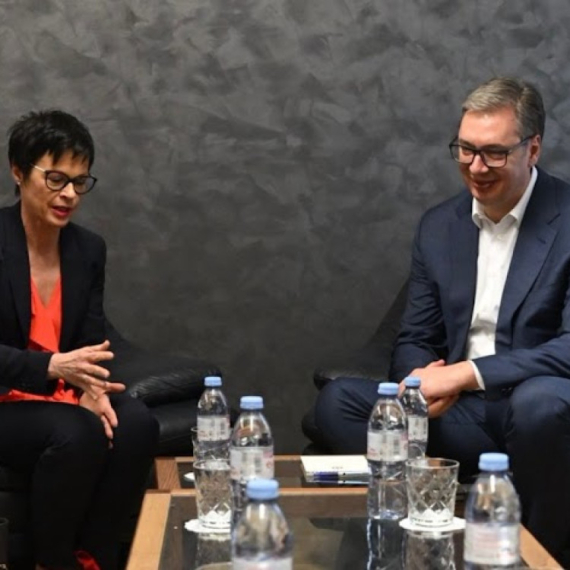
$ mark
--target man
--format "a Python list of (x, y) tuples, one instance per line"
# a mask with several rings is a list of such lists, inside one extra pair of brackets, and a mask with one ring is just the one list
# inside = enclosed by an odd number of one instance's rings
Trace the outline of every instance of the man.
[[(476, 473), (478, 454), (489, 450), (509, 453), (515, 483), (523, 505), (523, 522), (566, 568), (570, 565), (570, 393), (570, 186), (535, 167), (540, 156), (545, 118), (541, 96), (533, 86), (512, 78), (495, 78), (475, 89), (464, 102), (458, 133), (450, 145), (451, 155), (458, 163), (467, 191), (429, 210), (421, 220), (414, 241), (408, 300), (393, 354), (390, 377), (399, 382), (407, 375), (420, 376), (422, 390), (428, 401), (430, 417), (428, 455), (459, 459), (463, 477)], [(334, 452), (364, 452), (366, 445), (366, 422), (377, 397), (377, 382), (354, 378), (334, 381), (321, 392), (316, 409), (316, 424)]]

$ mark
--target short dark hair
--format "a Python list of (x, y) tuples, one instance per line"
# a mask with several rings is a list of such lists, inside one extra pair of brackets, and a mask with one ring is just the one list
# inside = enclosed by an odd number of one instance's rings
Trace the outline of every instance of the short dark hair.
[(513, 77), (495, 77), (478, 87), (469, 94), (462, 107), (462, 115), (469, 111), (492, 111), (504, 107), (513, 107), (519, 127), (519, 135), (522, 139), (537, 135), (543, 138), (545, 125), (545, 112), (542, 98), (537, 88), (530, 83)]
[[(56, 163), (66, 152), (71, 152), (74, 158), (81, 157), (87, 160), (90, 169), (94, 161), (94, 142), (86, 126), (74, 116), (60, 110), (45, 110), (37, 112), (31, 112), (20, 117), (10, 128), (8, 132), (9, 136), (8, 157), (11, 166), (17, 166), (22, 173), (24, 179), (28, 177), (34, 164), (46, 154), (51, 155)], [(19, 189), (16, 185), (16, 195), (19, 195)]]

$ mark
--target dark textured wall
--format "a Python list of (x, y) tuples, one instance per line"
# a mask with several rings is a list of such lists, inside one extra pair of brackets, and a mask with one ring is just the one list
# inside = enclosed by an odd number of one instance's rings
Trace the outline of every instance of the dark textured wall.
[[(423, 209), (456, 192), (460, 180), (445, 148), (456, 128), (459, 106), (467, 91), (494, 74), (517, 74), (538, 83), (549, 111), (543, 166), (570, 179), (568, 157), (570, 120), (569, 7), (567, 0), (205, 0), (0, 0), (0, 127), (3, 131), (18, 115), (30, 109), (58, 106), (78, 115), (92, 128), (98, 151), (93, 173), (101, 179), (97, 190), (85, 198), (79, 220), (104, 235), (109, 245), (107, 307), (110, 317), (129, 338), (153, 350), (172, 349), (213, 359), (225, 370), (227, 391), (235, 404), (240, 393), (263, 393), (280, 451), (298, 451), (303, 444), (299, 419), (315, 395), (310, 379), (315, 364), (361, 345), (374, 329), (406, 275), (413, 229)], [(1, 177), (6, 203), (13, 201), (5, 162)]]

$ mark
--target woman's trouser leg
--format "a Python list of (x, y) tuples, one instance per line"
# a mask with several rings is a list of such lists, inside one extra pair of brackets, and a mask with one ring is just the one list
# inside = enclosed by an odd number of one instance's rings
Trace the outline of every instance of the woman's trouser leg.
[(35, 557), (37, 562), (48, 567), (75, 568), (74, 552), (78, 535), (93, 497), (93, 491), (104, 466), (108, 446), (101, 420), (88, 410), (70, 404), (33, 401), (0, 403), (0, 463), (14, 469), (29, 472), (31, 476), (30, 504)]
[(113, 447), (108, 454), (108, 459), (96, 488), (80, 540), (80, 546), (94, 557), (102, 570), (116, 570), (120, 536), (126, 527), (129, 517), (138, 512), (152, 462), (156, 452), (158, 441), (158, 423), (143, 403), (125, 394), (111, 396), (111, 402), (118, 417), (118, 426), (114, 431)]

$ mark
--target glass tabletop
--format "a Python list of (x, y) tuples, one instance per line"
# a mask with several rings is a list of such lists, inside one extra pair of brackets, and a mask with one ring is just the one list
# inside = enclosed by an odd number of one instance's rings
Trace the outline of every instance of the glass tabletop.
[[(291, 488), (282, 490), (279, 501), (294, 534), (294, 569), (299, 570), (359, 570), (400, 569), (413, 570), (462, 569), (463, 532), (422, 534), (403, 531), (397, 522), (366, 520), (366, 496), (358, 489)], [(195, 490), (181, 490), (168, 493), (157, 490), (146, 493), (126, 570), (192, 570), (211, 563), (207, 570), (227, 570), (230, 556), (230, 534), (197, 534), (185, 528), (185, 523), (196, 518)], [(548, 553), (525, 528), (521, 526), (521, 555), (529, 568), (561, 568)]]
[[(371, 521), (358, 517), (318, 517), (288, 516), (288, 521), (294, 535), (294, 568), (300, 570), (331, 570), (420, 569), (462, 569), (462, 532), (425, 535), (404, 531), (396, 521)], [(160, 561), (159, 570), (194, 570), (203, 565), (230, 561), (230, 534), (200, 534), (184, 529), (185, 522), (194, 515), (193, 497), (182, 497), (173, 497), (166, 525), (166, 530)], [(226, 564), (218, 568), (228, 568)]]
[[(395, 523), (367, 523), (366, 518), (366, 486), (332, 485), (309, 483), (304, 480), (299, 456), (275, 456), (275, 475), (280, 483), (280, 502), (295, 535), (295, 568), (305, 570), (340, 569), (379, 568), (453, 568), (462, 569), (462, 533), (445, 536), (414, 535), (404, 531)], [(185, 522), (196, 517), (195, 492), (192, 480), (184, 475), (192, 472), (193, 457), (177, 457), (173, 458), (158, 458), (155, 462), (157, 477), (157, 491), (148, 491), (141, 514), (127, 570), (139, 570), (143, 567), (163, 570), (193, 569), (210, 560), (222, 563), (229, 558), (229, 537), (198, 535), (184, 529)], [(521, 526), (521, 553), (528, 566), (534, 568), (560, 568), (548, 553), (525, 528)], [(460, 488), (455, 515), (462, 516), (466, 489)], [(429, 556), (430, 562), (417, 567), (415, 559), (424, 556)], [(437, 565), (433, 560), (447, 560), (444, 565)], [(218, 570), (213, 566), (207, 570)]]

